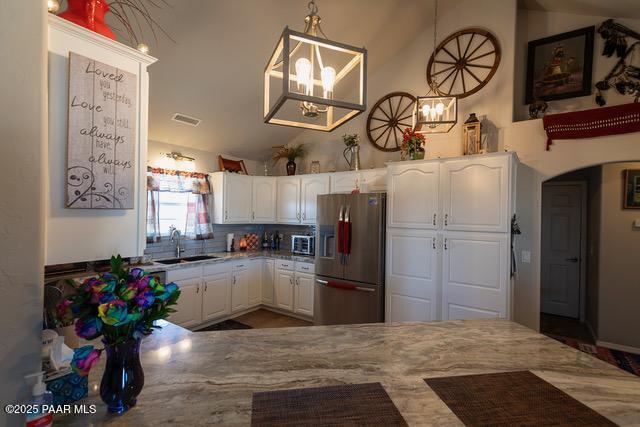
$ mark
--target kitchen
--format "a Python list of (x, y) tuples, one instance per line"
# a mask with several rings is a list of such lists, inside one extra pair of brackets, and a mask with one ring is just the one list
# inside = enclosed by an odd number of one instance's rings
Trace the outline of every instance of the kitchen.
[[(566, 114), (628, 114), (636, 114), (628, 94), (602, 92), (612, 106), (593, 106), (596, 89), (571, 97), (549, 97), (545, 119), (529, 117), (525, 101), (526, 47), (550, 35), (615, 19), (617, 31), (638, 27), (638, 17), (620, 1), (594, 11), (589, 0), (581, 7), (525, 2), (388, 0), (372, 6), (359, 1), (193, 2), (151, 9), (158, 41), (146, 27), (132, 43), (126, 32), (110, 37), (64, 16), (77, 2), (28, 2), (6, 6), (7, 30), (24, 35), (23, 23), (37, 18), (41, 28), (30, 30), (24, 55), (3, 44), (3, 55), (13, 64), (8, 71), (33, 83), (28, 91), (3, 83), (3, 91), (16, 100), (15, 111), (4, 110), (9, 121), (6, 136), (17, 140), (1, 163), (7, 177), (4, 199), (14, 202), (3, 213), (6, 229), (2, 264), (6, 325), (3, 340), (21, 362), (2, 373), (4, 405), (28, 401), (32, 386), (23, 376), (41, 371), (42, 361), (65, 366), (65, 375), (45, 377), (49, 389), (68, 380), (78, 381), (81, 398), (68, 403), (96, 406), (96, 414), (55, 415), (55, 424), (261, 424), (329, 420), (339, 424), (351, 416), (375, 424), (472, 424), (485, 416), (492, 399), (476, 390), (463, 398), (483, 403), (475, 413), (452, 398), (475, 384), (500, 395), (501, 387), (554, 391), (550, 402), (530, 401), (524, 414), (539, 423), (559, 420), (535, 418), (537, 409), (561, 408), (563, 422), (632, 425), (640, 421), (640, 381), (632, 370), (572, 348), (568, 337), (554, 339), (542, 334), (540, 297), (546, 287), (543, 254), (542, 183), (581, 167), (626, 161), (630, 175), (640, 154), (632, 129), (618, 129), (614, 123), (601, 135), (558, 135), (546, 120), (578, 120)], [(110, 273), (141, 288), (131, 301), (154, 310), (124, 313), (112, 299), (89, 303), (105, 329), (92, 330), (85, 320), (57, 325), (58, 308), (73, 292), (53, 284), (69, 279), (108, 290)], [(110, 343), (111, 319), (152, 315), (158, 318), (144, 326), (139, 337), (132, 396), (110, 383), (117, 340)], [(475, 39), (484, 40), (475, 80), (465, 67), (455, 96), (440, 88), (428, 60), (450, 42), (470, 47)], [(604, 37), (589, 32), (596, 79), (605, 75), (614, 59), (599, 56)], [(634, 360), (637, 345), (632, 330), (627, 340), (608, 347)], [(513, 417), (522, 416), (522, 398), (499, 404)], [(113, 95), (90, 102), (92, 92), (114, 89)], [(371, 23), (361, 26), (355, 19), (366, 6)], [(19, 415), (3, 415), (10, 426), (25, 422)], [(24, 110), (39, 118), (25, 127)], [(102, 125), (115, 127), (117, 136), (107, 137)], [(106, 23), (116, 28), (116, 5)], [(43, 307), (48, 339), (43, 353)], [(255, 40), (241, 23), (243, 19), (258, 35)], [(549, 29), (523, 23), (553, 22)], [(88, 347), (85, 360), (71, 352)], [(108, 260), (119, 253), (125, 265)], [(341, 392), (343, 406), (331, 396)], [(624, 313), (630, 325), (635, 313)]]

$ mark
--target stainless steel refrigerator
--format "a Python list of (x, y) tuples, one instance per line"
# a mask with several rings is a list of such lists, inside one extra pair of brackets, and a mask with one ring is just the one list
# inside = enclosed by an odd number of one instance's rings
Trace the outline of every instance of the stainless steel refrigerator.
[(314, 323), (320, 325), (384, 322), (384, 286), (386, 193), (364, 193), (362, 194), (335, 194), (318, 196), (317, 204), (316, 238), (314, 300)]

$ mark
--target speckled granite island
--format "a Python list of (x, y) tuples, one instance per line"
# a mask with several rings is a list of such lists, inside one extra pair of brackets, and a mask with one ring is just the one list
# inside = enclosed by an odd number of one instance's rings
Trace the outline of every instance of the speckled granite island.
[(387, 325), (379, 324), (290, 328), (213, 332), (192, 332), (170, 324), (143, 341), (142, 363), (145, 373), (145, 386), (138, 399), (138, 405), (122, 416), (110, 416), (97, 394), (104, 361), (90, 373), (90, 396), (79, 403), (98, 404), (98, 413), (91, 415), (58, 416), (55, 425), (103, 425), (159, 426), (173, 423), (179, 425), (250, 425), (252, 392), (351, 383), (380, 382), (409, 425), (461, 425), (460, 421), (426, 384), (423, 378), (520, 370), (528, 370), (620, 425), (640, 425), (640, 378), (519, 325), (505, 320), (469, 320)]

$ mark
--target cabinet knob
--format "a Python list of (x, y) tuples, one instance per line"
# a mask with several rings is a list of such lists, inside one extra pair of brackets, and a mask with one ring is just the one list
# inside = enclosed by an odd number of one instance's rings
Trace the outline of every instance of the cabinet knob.
[(436, 239), (434, 236), (432, 239), (432, 247), (435, 251), (436, 247)]
[(305, 211), (302, 215), (302, 219), (305, 220), (306, 220), (306, 213)]
[(444, 225), (447, 226), (448, 224), (448, 214), (445, 214), (444, 219)]
[(436, 223), (437, 215), (435, 212), (433, 215), (432, 225), (436, 226)]
[(200, 285), (198, 284), (196, 289), (196, 293), (199, 293), (200, 287)]
[(255, 212), (253, 212), (252, 215), (252, 220), (255, 220)]
[(206, 283), (205, 282), (204, 292), (206, 292), (208, 288), (208, 284)]
[(225, 220), (229, 219), (228, 218), (228, 211), (225, 211)]
[(444, 250), (448, 250), (447, 240), (445, 237), (444, 242)]

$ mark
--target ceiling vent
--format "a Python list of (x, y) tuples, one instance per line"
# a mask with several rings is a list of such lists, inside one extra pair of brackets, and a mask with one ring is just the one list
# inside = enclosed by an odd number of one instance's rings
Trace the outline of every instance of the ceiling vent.
[(185, 124), (192, 126), (197, 126), (201, 123), (201, 119), (200, 119), (183, 114), (179, 113), (175, 113), (172, 118), (172, 120)]

